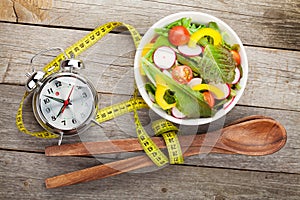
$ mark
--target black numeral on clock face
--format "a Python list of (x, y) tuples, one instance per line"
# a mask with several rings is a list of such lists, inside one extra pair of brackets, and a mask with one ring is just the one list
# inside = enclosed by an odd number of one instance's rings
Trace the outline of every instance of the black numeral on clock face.
[(50, 108), (46, 108), (46, 112), (49, 113), (50, 113)]
[(47, 99), (44, 99), (44, 104), (50, 103), (50, 99), (49, 98), (45, 98)]
[(76, 119), (72, 119), (72, 123), (75, 124), (77, 123), (77, 120)]
[(55, 82), (56, 87), (58, 87), (62, 86), (62, 83), (60, 81), (56, 81), (58, 82)]
[(66, 125), (66, 120), (62, 120), (61, 123), (64, 125)]
[(50, 88), (46, 91), (48, 91), (48, 94), (53, 94), (54, 93), (52, 88)]
[(86, 92), (83, 92), (82, 95), (83, 98), (86, 98), (87, 96)]
[(51, 117), (52, 121), (56, 121), (56, 117), (54, 116)]

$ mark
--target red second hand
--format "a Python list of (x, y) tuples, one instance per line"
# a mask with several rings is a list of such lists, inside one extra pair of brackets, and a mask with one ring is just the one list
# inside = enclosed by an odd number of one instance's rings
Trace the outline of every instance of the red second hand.
[(70, 97), (73, 91), (74, 87), (74, 84), (68, 96), (67, 100), (64, 101), (64, 106), (62, 110), (62, 114), (64, 112), (65, 108), (69, 105)]
[(71, 90), (68, 96), (67, 100), (69, 101), (70, 99), (70, 97), (73, 91), (75, 85), (73, 85)]
[(70, 92), (69, 93), (68, 97), (64, 102), (64, 104), (61, 109), (57, 116), (57, 117), (62, 113), (64, 112), (65, 108), (69, 105), (70, 101), (70, 97), (73, 91), (74, 87), (74, 84)]

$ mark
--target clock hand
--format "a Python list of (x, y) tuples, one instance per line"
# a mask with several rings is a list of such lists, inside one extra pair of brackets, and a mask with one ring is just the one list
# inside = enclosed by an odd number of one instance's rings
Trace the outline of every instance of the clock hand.
[(61, 115), (59, 114), (62, 114), (67, 106), (70, 105), (71, 105), (70, 98), (71, 95), (73, 91), (74, 87), (74, 86), (73, 84), (71, 91), (70, 91), (67, 99), (63, 101), (65, 102), (63, 102), (64, 104), (61, 108), (57, 116), (57, 117)]
[(65, 102), (64, 100), (64, 104), (61, 108), (58, 114), (57, 115), (58, 118), (62, 112), (63, 113), (65, 109), (68, 105), (72, 105), (72, 103), (66, 100)]
[(58, 118), (60, 115), (64, 110), (65, 109), (65, 105), (63, 105), (60, 110), (56, 117)]
[(70, 97), (71, 95), (75, 86), (76, 85), (73, 85), (71, 90), (66, 101), (68, 101), (69, 103)]
[(64, 100), (59, 98), (54, 97), (46, 95), (44, 95), (44, 96), (54, 100), (61, 103), (64, 103)]

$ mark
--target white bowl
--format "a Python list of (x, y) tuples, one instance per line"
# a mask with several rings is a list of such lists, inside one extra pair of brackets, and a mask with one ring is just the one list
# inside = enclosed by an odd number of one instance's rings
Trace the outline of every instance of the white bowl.
[[(187, 125), (201, 125), (209, 123), (218, 119), (225, 115), (234, 107), (241, 97), (246, 86), (247, 79), (248, 75), (248, 62), (245, 49), (241, 41), (237, 35), (226, 23), (219, 19), (211, 15), (199, 12), (180, 12), (168, 16), (160, 20), (153, 25), (145, 34), (140, 42), (139, 46), (136, 52), (134, 63), (134, 70), (135, 80), (139, 91), (142, 97), (151, 109), (156, 113), (162, 117), (170, 121), (178, 124)], [(226, 42), (230, 44), (239, 44), (240, 48), (241, 64), (243, 71), (243, 76), (240, 81), (241, 88), (238, 92), (232, 103), (225, 109), (219, 110), (213, 117), (207, 118), (181, 119), (179, 119), (167, 114), (165, 111), (155, 106), (149, 97), (145, 89), (145, 84), (148, 80), (147, 77), (140, 74), (141, 53), (144, 46), (151, 41), (155, 34), (154, 28), (161, 28), (183, 17), (187, 17), (192, 19), (192, 22), (206, 24), (212, 21), (217, 23), (221, 31), (225, 31), (228, 35), (228, 38), (226, 38)]]

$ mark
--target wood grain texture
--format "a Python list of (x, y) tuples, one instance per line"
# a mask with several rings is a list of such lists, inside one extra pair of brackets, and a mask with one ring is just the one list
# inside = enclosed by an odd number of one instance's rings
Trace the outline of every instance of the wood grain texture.
[[(298, 131), (300, 128), (299, 120), (300, 116), (300, 112), (284, 110), (279, 110), (251, 107), (237, 106), (228, 114), (225, 120), (225, 124), (246, 116), (258, 114), (269, 116), (277, 120), (283, 124), (287, 131), (288, 139), (284, 148), (275, 154), (261, 157), (255, 157), (228, 155), (210, 155), (196, 156), (186, 159), (185, 163), (188, 165), (195, 165), (221, 167), (238, 169), (239, 168), (255, 170), (262, 170), (299, 173), (300, 164), (298, 159), (300, 155), (300, 144)], [(0, 129), (1, 138), (0, 136), (0, 148), (4, 149), (19, 150), (38, 152), (44, 152), (44, 146), (57, 145), (57, 139), (45, 140), (32, 137), (19, 132), (15, 125), (15, 113), (22, 95), (23, 87), (19, 86), (6, 85), (2, 84), (0, 88), (0, 92), (7, 95), (0, 97), (0, 111), (0, 115), (4, 117), (0, 122), (0, 126), (6, 129)], [(96, 141), (125, 138), (136, 137), (134, 126), (133, 117), (130, 113), (102, 124), (103, 128), (95, 126), (90, 128), (87, 133), (75, 137), (65, 138), (64, 143), (71, 143), (83, 141)], [(31, 105), (27, 100), (24, 109), (24, 117), (26, 126), (31, 130), (39, 130), (40, 128), (36, 121), (34, 120)], [(116, 103), (129, 98), (128, 96), (118, 95), (101, 94), (101, 108), (112, 104), (112, 97)], [(148, 112), (140, 112), (141, 119), (146, 130), (151, 134), (151, 126), (149, 122), (159, 117), (152, 112)], [(102, 156), (99, 159), (105, 162), (111, 161), (121, 156), (120, 154), (112, 154), (114, 155)], [(190, 134), (196, 134), (195, 127), (180, 126), (181, 130)], [(217, 122), (209, 127), (202, 126), (196, 131), (205, 132), (208, 130), (213, 130), (214, 126), (219, 127)], [(133, 154), (124, 155), (125, 158)]]
[[(189, 1), (143, 0), (135, 1), (123, 0), (119, 1), (93, 0), (31, 0), (0, 0), (0, 129), (0, 199), (116, 199), (122, 197), (122, 199), (293, 199), (299, 199), (300, 167), (300, 142), (299, 138), (300, 116), (300, 3), (296, 0), (263, 0), (251, 1), (247, 0)], [(111, 154), (94, 158), (71, 157), (67, 158), (47, 158), (44, 154), (44, 147), (57, 144), (57, 140), (45, 140), (31, 137), (17, 131), (15, 124), (15, 114), (24, 90), (25, 77), (24, 73), (30, 70), (29, 61), (34, 54), (41, 50), (58, 45), (63, 48), (68, 47), (98, 25), (111, 21), (123, 21), (137, 27), (142, 34), (154, 23), (162, 17), (181, 11), (199, 11), (214, 15), (229, 24), (237, 33), (246, 46), (250, 72), (247, 87), (243, 97), (235, 108), (224, 119), (226, 124), (243, 117), (256, 114), (270, 116), (282, 123), (287, 131), (288, 139), (284, 148), (275, 154), (257, 157), (234, 155), (207, 154), (186, 158), (184, 166), (171, 166), (157, 171), (152, 168), (134, 173), (130, 173), (84, 184), (50, 190), (45, 189), (44, 180), (48, 177), (98, 165), (99, 161), (104, 163), (139, 155), (140, 153)], [(134, 46), (126, 29), (119, 28), (96, 45), (80, 56), (85, 62), (88, 69), (82, 73), (91, 79), (98, 88), (101, 108), (130, 98), (132, 91), (131, 86), (124, 89), (123, 85), (133, 85), (133, 68)], [(101, 128), (95, 126), (90, 128), (86, 134), (65, 139), (63, 143), (117, 139), (136, 137), (131, 113), (103, 123)], [(24, 111), (26, 126), (33, 131), (41, 128), (34, 119), (30, 104), (30, 99), (26, 99)], [(140, 111), (141, 119), (146, 129), (150, 130), (150, 121), (158, 117), (152, 112), (145, 109)], [(188, 127), (181, 126), (183, 132), (193, 133), (216, 129), (220, 125), (216, 123), (210, 126)], [(35, 67), (39, 69), (58, 53), (54, 52), (38, 58)], [(223, 124), (222, 120), (217, 123)]]
[(277, 47), (291, 49), (299, 49), (300, 27), (300, 3), (296, 0), (259, 0), (254, 2), (245, 0), (212, 1), (196, 0), (188, 1), (184, 2), (177, 0), (170, 2), (166, 0), (151, 1), (147, 0), (132, 1), (128, 0), (116, 1), (99, 1), (87, 0), (89, 1), (73, 0), (62, 1), (60, 0), (53, 1), (47, 0), (29, 1), (21, 0), (14, 0), (15, 4), (4, 4), (3, 12), (7, 10), (14, 10), (15, 17), (8, 16), (5, 14), (0, 14), (0, 20), (7, 21), (40, 24), (50, 26), (76, 27), (93, 29), (97, 25), (105, 23), (109, 21), (123, 21), (137, 27), (143, 33), (155, 22), (166, 16), (177, 12), (188, 11), (195, 11), (208, 13), (220, 18), (230, 25), (242, 39), (243, 43), (260, 46)]
[[(247, 47), (246, 50), (248, 55), (249, 65), (249, 76), (247, 86), (244, 95), (239, 102), (241, 105), (267, 107), (300, 111), (300, 52), (294, 51), (272, 49), (252, 47)], [(31, 57), (41, 50), (49, 48), (59, 44), (62, 48), (66, 48), (89, 32), (85, 31), (69, 30), (53, 28), (14, 25), (12, 24), (0, 24), (0, 79), (2, 76), (2, 83), (17, 84), (24, 84), (26, 80), (25, 73), (31, 70), (29, 63)], [(123, 87), (123, 85), (133, 85), (134, 80), (133, 73), (133, 68), (134, 46), (132, 40), (129, 35), (110, 34), (90, 49), (83, 53), (80, 57), (86, 64), (86, 69), (82, 71), (94, 84), (99, 92), (123, 94), (130, 95), (133, 91), (133, 87)], [(35, 67), (40, 69), (58, 53), (54, 51), (37, 59)], [(289, 90), (289, 98), (282, 94)], [(273, 93), (279, 94), (274, 98)], [(26, 40), (23, 35), (27, 35)], [(47, 34), (47, 38), (43, 37)]]
[(1, 9), (0, 14), (0, 19), (8, 21), (15, 21), (16, 19), (15, 11), (14, 6), (14, 2), (10, 0), (2, 0), (1, 2), (0, 0), (0, 5)]
[(98, 165), (93, 167), (80, 170), (64, 174), (53, 177), (47, 178), (45, 181), (46, 187), (47, 189), (60, 187), (67, 186), (100, 179), (118, 175), (123, 173), (128, 172), (142, 168), (152, 166), (153, 162), (145, 155), (143, 155), (122, 160), (105, 164), (106, 165)]
[(0, 159), (0, 188), (6, 188), (6, 190), (0, 190), (1, 197), (5, 199), (28, 199), (32, 200), (39, 199), (111, 199), (122, 197), (122, 199), (226, 199), (259, 199), (263, 200), (268, 199), (298, 199), (300, 192), (300, 175), (293, 174), (262, 172), (199, 167), (177, 166), (169, 166), (162, 169), (146, 173), (144, 171), (140, 172), (122, 174), (122, 175), (68, 187), (46, 190), (43, 183), (45, 178), (55, 175), (81, 169), (90, 166), (94, 166), (99, 163), (93, 158), (81, 158), (77, 157), (63, 158), (47, 158), (43, 155), (39, 154), (5, 151), (1, 150)]

